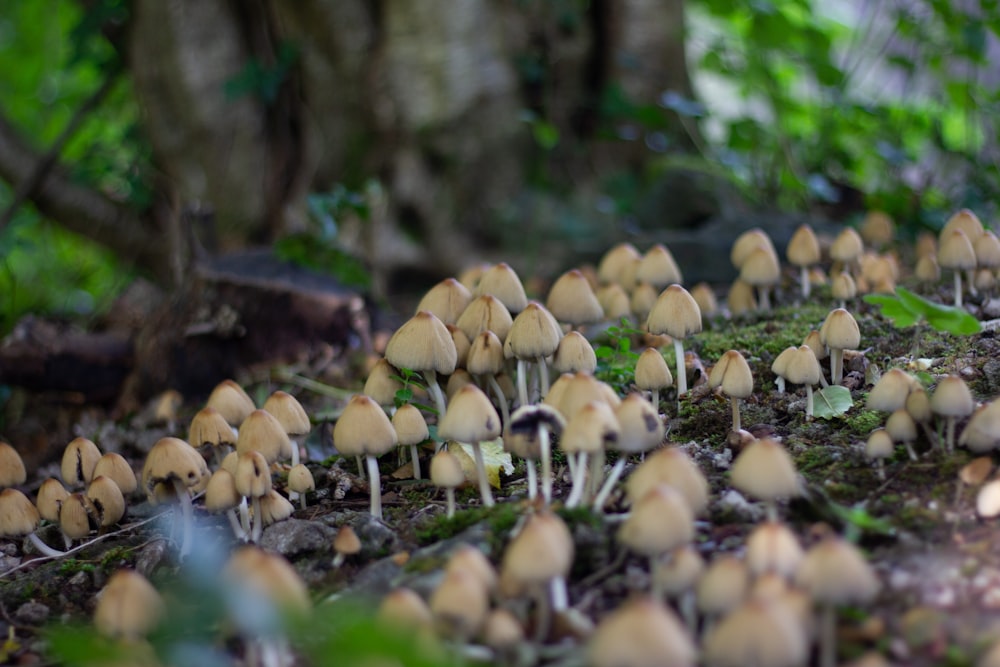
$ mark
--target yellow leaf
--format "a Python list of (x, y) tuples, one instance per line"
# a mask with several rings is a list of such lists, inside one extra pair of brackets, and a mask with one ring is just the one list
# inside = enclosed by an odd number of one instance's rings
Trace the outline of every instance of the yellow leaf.
[[(508, 452), (504, 451), (501, 437), (494, 440), (479, 443), (483, 456), (488, 481), (493, 488), (500, 489), (500, 470), (509, 475), (513, 473), (514, 467), (511, 456)], [(449, 452), (457, 458), (468, 482), (476, 485), (478, 482), (472, 445), (450, 441), (447, 446)]]

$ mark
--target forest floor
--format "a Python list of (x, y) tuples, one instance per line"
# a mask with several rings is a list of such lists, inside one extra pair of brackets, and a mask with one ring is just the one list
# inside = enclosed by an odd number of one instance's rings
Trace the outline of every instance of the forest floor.
[[(964, 338), (938, 332), (924, 325), (899, 330), (860, 300), (847, 306), (859, 321), (862, 348), (847, 361), (844, 384), (850, 388), (854, 406), (838, 418), (806, 420), (802, 388), (776, 393), (770, 366), (776, 354), (819, 327), (833, 302), (822, 289), (806, 304), (785, 302), (770, 313), (709, 321), (705, 331), (688, 339), (690, 368), (708, 367), (729, 348), (743, 352), (756, 378), (753, 395), (743, 402), (743, 423), (752, 433), (779, 438), (792, 455), (805, 484), (806, 495), (783, 505), (781, 512), (805, 545), (822, 522), (858, 543), (878, 574), (882, 589), (872, 605), (842, 610), (840, 626), (842, 663), (875, 649), (894, 665), (970, 665), (1000, 634), (1000, 530), (975, 515), (975, 490), (959, 483), (957, 471), (974, 457), (964, 449), (945, 456), (923, 433), (915, 445), (920, 459), (911, 461), (901, 446), (887, 463), (883, 480), (863, 453), (868, 433), (885, 423), (886, 415), (866, 409), (865, 398), (878, 374), (894, 366), (917, 370), (929, 389), (945, 374), (958, 374), (979, 402), (1000, 395), (1000, 345), (992, 330)], [(291, 519), (266, 528), (262, 545), (287, 557), (306, 581), (317, 609), (349, 603), (374, 604), (389, 589), (403, 584), (426, 596), (437, 583), (448, 552), (462, 542), (480, 547), (496, 565), (527, 503), (524, 465), (502, 476), (494, 509), (481, 508), (475, 488), (461, 489), (457, 516), (445, 518), (443, 497), (429, 482), (413, 480), (394, 455), (382, 457), (384, 522), (368, 516), (368, 487), (353, 464), (332, 454), (329, 420), (345, 401), (314, 393), (294, 384), (267, 382), (246, 387), (255, 400), (281, 387), (297, 395), (318, 424), (305, 444), (317, 489)], [(97, 593), (118, 567), (134, 567), (148, 576), (173, 604), (168, 628), (151, 640), (161, 659), (178, 664), (225, 664), (224, 656), (243, 655), (237, 638), (224, 631), (218, 606), (207, 603), (219, 590), (197, 588), (214, 579), (220, 556), (235, 545), (227, 524), (199, 509), (195, 551), (182, 568), (178, 565), (169, 511), (134, 497), (125, 520), (107, 535), (89, 538), (69, 556), (47, 560), (18, 541), (0, 543), (0, 631), (9, 638), (0, 648), (0, 664), (99, 664), (102, 648), (77, 630), (89, 622)], [(631, 594), (650, 587), (645, 560), (625, 552), (615, 541), (616, 514), (626, 511), (620, 496), (613, 496), (606, 514), (559, 508), (569, 489), (564, 473), (558, 476), (554, 506), (570, 527), (577, 551), (568, 587), (572, 613), (559, 621), (546, 642), (510, 659), (521, 664), (582, 664), (582, 642), (591, 625)], [(706, 561), (725, 553), (739, 554), (763, 510), (730, 489), (727, 470), (736, 453), (727, 441), (731, 418), (728, 400), (703, 388), (704, 378), (695, 370), (691, 395), (678, 402), (668, 395), (661, 403), (670, 443), (682, 448), (699, 466), (709, 482), (712, 499), (706, 516), (699, 518), (695, 545)], [(115, 422), (95, 412), (74, 429), (108, 450), (121, 452), (140, 470), (145, 451), (162, 435), (186, 436), (188, 420), (200, 406), (183, 405), (174, 424), (152, 426), (137, 420)], [(335, 645), (341, 660), (317, 658), (317, 640), (292, 640), (310, 664), (362, 664), (362, 658), (394, 651), (393, 638), (353, 629), (340, 612), (317, 615), (332, 624), (324, 651)], [(595, 343), (618, 351), (602, 360), (600, 373), (622, 392), (628, 388), (630, 355), (607, 332), (593, 336)], [(332, 540), (337, 528), (350, 523), (359, 534), (364, 549), (333, 568)], [(360, 391), (363, 381), (354, 362), (345, 362), (340, 383), (349, 391)], [(33, 493), (45, 477), (58, 476), (57, 462), (37, 469), (24, 490)], [(411, 652), (379, 664), (421, 664)], [(57, 530), (50, 526), (40, 533), (50, 545), (62, 542)], [(968, 308), (981, 319), (988, 319), (976, 301)], [(639, 349), (641, 339), (632, 339), (628, 348)]]

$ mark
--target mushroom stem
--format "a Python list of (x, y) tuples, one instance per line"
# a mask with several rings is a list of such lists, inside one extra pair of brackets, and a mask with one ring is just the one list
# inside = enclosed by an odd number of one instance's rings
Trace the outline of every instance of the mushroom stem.
[(39, 552), (46, 556), (53, 558), (57, 558), (66, 555), (66, 552), (57, 550), (49, 546), (41, 540), (41, 538), (34, 532), (30, 532), (27, 537)]
[(732, 396), (730, 397), (731, 405), (733, 431), (739, 432), (741, 428), (741, 419), (739, 405), (739, 398)]
[(807, 399), (806, 408), (806, 418), (811, 421), (813, 417), (814, 413), (814, 398), (813, 389), (811, 384), (806, 384), (806, 395)]
[(358, 475), (361, 480), (366, 480), (365, 468), (365, 464), (363, 459), (361, 455), (357, 455), (355, 456), (358, 469)]
[(246, 534), (243, 529), (234, 509), (230, 509), (226, 511), (227, 520), (228, 519), (235, 537), (241, 541), (246, 541)]
[(904, 441), (904, 446), (912, 462), (913, 461), (917, 461), (918, 457), (910, 441)]
[(540, 399), (545, 397), (548, 393), (550, 386), (549, 374), (546, 362), (544, 358), (539, 358), (534, 361), (538, 369), (539, 387), (539, 395)]
[(800, 269), (800, 277), (801, 293), (804, 300), (809, 298), (811, 290), (811, 284), (809, 278), (809, 268), (803, 265)]
[(960, 308), (963, 304), (961, 271), (958, 269), (954, 269), (954, 305)]
[(295, 439), (289, 438), (291, 447), (291, 467), (297, 466), (300, 462), (300, 454), (298, 442)]
[(260, 498), (255, 496), (252, 500), (253, 516), (251, 536), (250, 541), (255, 544), (258, 544), (261, 538), (263, 529), (263, 523)]
[(526, 361), (522, 359), (517, 359), (517, 385), (519, 405), (524, 406), (529, 405), (527, 383), (527, 376), (528, 370)]
[(759, 304), (759, 310), (766, 311), (770, 310), (771, 306), (770, 305), (769, 288), (766, 286), (758, 286)]
[(659, 389), (655, 388), (651, 390), (651, 403), (658, 414), (659, 412), (659, 401), (660, 403)]
[(776, 375), (776, 390), (778, 394), (783, 394), (785, 391), (785, 379), (780, 375)]
[(675, 354), (675, 362), (677, 373), (676, 381), (677, 381), (678, 404), (679, 406), (681, 396), (687, 392), (687, 384), (686, 367), (684, 354), (683, 341), (679, 338), (674, 338), (673, 343)]
[(381, 495), (380, 476), (376, 457), (370, 455), (366, 455), (366, 459), (369, 476), (370, 496), (370, 512), (375, 519), (382, 520), (383, 516), (381, 500)]
[(446, 487), (447, 511), (446, 517), (450, 519), (454, 516), (456, 510), (455, 493), (454, 488)]
[(843, 349), (831, 348), (830, 351), (831, 377), (831, 384), (835, 385), (839, 385), (842, 379), (843, 363)]
[(487, 477), (483, 455), (479, 443), (471, 443), (475, 458), (480, 494), (484, 507), (491, 507), (495, 504)]
[(885, 481), (884, 458), (879, 457), (876, 459), (877, 473), (880, 481)]
[(950, 454), (954, 451), (955, 430), (956, 418), (953, 416), (946, 416), (946, 452)]
[(820, 643), (820, 667), (836, 667), (836, 612), (834, 606), (830, 604), (825, 604), (821, 612), (819, 645)]
[(658, 567), (660, 567), (658, 555), (651, 555), (649, 558), (649, 569), (651, 581), (651, 595), (656, 602), (665, 603), (665, 592), (663, 588), (663, 584), (659, 577), (656, 576)]
[(535, 587), (536, 597), (535, 640), (537, 644), (542, 645), (547, 637), (551, 628), (552, 606), (549, 601), (548, 594), (544, 586), (538, 585)]
[(435, 371), (430, 369), (422, 371), (426, 381), (428, 390), (433, 398), (436, 407), (438, 411), (438, 420), (442, 419), (446, 411), (446, 400), (442, 390), (437, 381), (437, 375)]
[(557, 613), (565, 611), (569, 606), (568, 594), (566, 581), (564, 577), (560, 576), (552, 579), (549, 585), (552, 605), (552, 609)]
[(578, 452), (576, 455), (576, 468), (573, 477), (571, 494), (567, 499), (565, 505), (568, 508), (573, 508), (580, 504), (583, 497), (583, 493), (586, 482), (585, 476), (587, 468), (588, 452)]
[(337, 552), (334, 557), (331, 564), (333, 569), (339, 568), (343, 563), (346, 559), (346, 554), (342, 552)]
[(530, 459), (526, 459), (528, 497), (532, 502), (538, 496), (538, 479), (537, 470), (534, 461)]
[(494, 393), (496, 400), (501, 412), (502, 422), (505, 426), (510, 423), (509, 405), (505, 395), (494, 375), (490, 375), (486, 377), (488, 385)]
[(547, 506), (551, 501), (552, 491), (552, 475), (551, 448), (548, 429), (543, 425), (539, 430), (539, 445), (542, 464), (541, 477), (542, 498)]
[(409, 446), (414, 478), (416, 480), (421, 480), (422, 478), (421, 468), (419, 458), (418, 448), (417, 444), (410, 444)]
[(248, 505), (246, 497), (242, 497), (239, 507), (239, 516), (242, 533), (241, 539), (245, 542), (248, 540), (251, 532), (251, 525)]
[(606, 453), (603, 447), (600, 450), (589, 457), (589, 473), (584, 492), (584, 504), (589, 503), (596, 495), (599, 491), (602, 485), (604, 477), (604, 468), (606, 461)]
[(182, 522), (182, 537), (179, 555), (181, 561), (190, 552), (192, 536), (193, 520), (193, 510), (191, 500), (187, 489), (177, 477), (171, 478), (175, 493), (181, 506)]
[(777, 523), (780, 521), (777, 508), (777, 503), (774, 498), (770, 498), (765, 503), (767, 519), (768, 523)]
[(596, 511), (602, 511), (605, 504), (614, 486), (617, 482), (624, 468), (626, 461), (625, 455), (621, 454), (609, 473), (597, 495), (593, 503), (593, 509)]

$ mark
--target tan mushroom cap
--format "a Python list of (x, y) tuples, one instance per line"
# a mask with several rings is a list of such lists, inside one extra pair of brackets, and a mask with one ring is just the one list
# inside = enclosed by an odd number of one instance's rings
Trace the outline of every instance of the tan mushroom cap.
[(861, 224), (859, 231), (864, 242), (873, 246), (883, 246), (892, 243), (895, 237), (895, 225), (892, 219), (887, 213), (877, 210), (871, 210), (866, 215)]
[(627, 280), (627, 275), (631, 267), (641, 260), (641, 255), (634, 245), (627, 242), (622, 242), (612, 247), (602, 256), (597, 269), (599, 280), (605, 284), (618, 284), (627, 290), (630, 286)]
[(857, 295), (858, 289), (856, 282), (849, 272), (845, 271), (841, 271), (834, 278), (831, 285), (831, 293), (834, 298), (841, 301), (846, 301), (852, 299)]
[(239, 453), (236, 466), (236, 470), (233, 476), (236, 490), (239, 494), (248, 498), (259, 498), (267, 494), (272, 489), (272, 479), (269, 465), (264, 456), (259, 452), (253, 450)]
[(484, 331), (492, 331), (502, 340), (506, 339), (512, 325), (513, 319), (511, 313), (501, 301), (492, 295), (486, 294), (473, 299), (456, 322), (456, 326), (471, 340)]
[(251, 451), (261, 452), (269, 464), (283, 458), (291, 457), (292, 446), (285, 428), (271, 413), (263, 409), (252, 411), (240, 427), (235, 450), (240, 453)]
[(634, 289), (631, 295), (630, 302), (630, 306), (631, 310), (639, 321), (645, 320), (648, 316), (659, 295), (659, 291), (652, 285), (648, 283), (640, 283)]
[(208, 482), (210, 475), (206, 463), (199, 453), (184, 441), (177, 438), (168, 437), (158, 440), (147, 455), (142, 472), (142, 487), (147, 496), (152, 497), (157, 483), (172, 483), (175, 479), (183, 487), (189, 490), (200, 490)]
[(737, 457), (731, 468), (730, 480), (733, 486), (740, 491), (761, 500), (767, 500), (800, 496), (801, 490), (794, 464), (785, 448), (778, 441), (768, 438), (763, 438), (750, 443)]
[(930, 398), (930, 407), (934, 414), (949, 417), (962, 417), (970, 415), (975, 408), (975, 401), (965, 381), (957, 375), (949, 375), (941, 380), (938, 384)]
[(77, 437), (70, 442), (64, 450), (61, 462), (61, 473), (64, 483), (71, 487), (85, 485), (91, 481), (93, 474), (93, 470), (101, 456), (101, 452), (95, 443), (87, 438)]
[(799, 267), (807, 267), (819, 263), (821, 256), (819, 242), (812, 228), (807, 224), (802, 224), (796, 230), (789, 241), (786, 251), (786, 256), (790, 264)]
[(807, 661), (809, 653), (809, 641), (799, 622), (790, 610), (779, 602), (754, 599), (743, 603), (711, 629), (704, 640), (703, 651), (706, 662), (714, 667), (744, 667), (751, 664), (761, 667), (798, 667)]
[(276, 418), (288, 436), (300, 436), (309, 434), (311, 430), (311, 424), (308, 416), (298, 399), (286, 392), (279, 390), (272, 393), (266, 400), (262, 408)]
[(937, 256), (937, 261), (940, 267), (947, 269), (962, 270), (974, 269), (976, 265), (976, 255), (969, 237), (960, 229), (955, 229), (942, 233)]
[(854, 349), (860, 344), (860, 331), (857, 323), (853, 316), (846, 309), (838, 308), (831, 311), (825, 319), (820, 331), (820, 337), (823, 344), (832, 349)]
[(715, 557), (697, 583), (695, 590), (698, 609), (705, 615), (717, 615), (726, 613), (740, 604), (747, 596), (749, 589), (749, 572), (745, 564), (735, 556), (725, 555)]
[(574, 542), (567, 526), (559, 516), (549, 511), (544, 511), (529, 516), (518, 534), (511, 539), (504, 553), (501, 567), (502, 575), (501, 579), (510, 579), (518, 584), (518, 588), (545, 584), (555, 578), (568, 576), (573, 561), (574, 549)]
[(205, 510), (214, 513), (224, 512), (240, 505), (241, 495), (237, 492), (233, 475), (226, 470), (221, 468), (213, 473), (207, 485), (204, 500)]
[(503, 261), (486, 270), (482, 275), (473, 293), (477, 297), (485, 295), (491, 295), (498, 299), (510, 314), (514, 315), (521, 312), (527, 304), (527, 299), (522, 282), (513, 268)]
[(749, 571), (756, 576), (771, 572), (786, 578), (793, 577), (804, 555), (804, 552), (796, 536), (785, 524), (773, 520), (757, 525), (748, 537), (745, 560)]
[(597, 368), (597, 360), (595, 351), (588, 340), (579, 331), (571, 331), (562, 337), (552, 358), (552, 368), (558, 373), (570, 373), (581, 372), (593, 374)]
[(995, 399), (977, 408), (959, 437), (958, 443), (976, 453), (984, 453), (997, 448), (1000, 443), (1000, 400)]
[(657, 586), (669, 597), (676, 597), (692, 590), (705, 569), (705, 562), (697, 549), (689, 544), (673, 549), (668, 558), (660, 560), (652, 573)]
[(288, 490), (295, 493), (303, 494), (315, 490), (315, 480), (309, 468), (304, 463), (299, 463), (290, 469), (288, 475)]
[(867, 408), (890, 413), (901, 408), (905, 407), (907, 398), (916, 380), (905, 371), (899, 368), (892, 368), (885, 372), (874, 385), (867, 398)]
[(590, 667), (648, 667), (666, 665), (673, 667), (694, 667), (697, 663), (697, 654), (695, 646), (683, 624), (670, 609), (649, 597), (641, 597), (625, 602), (601, 621), (588, 641), (586, 652), (586, 664)]
[(336, 553), (351, 556), (360, 552), (362, 548), (362, 544), (356, 532), (352, 526), (344, 524), (339, 528), (334, 538), (333, 544), (333, 548)]
[[(457, 351), (453, 340), (445, 325), (436, 316), (426, 311), (419, 311), (399, 328), (388, 341), (385, 352), (385, 359), (396, 368), (405, 368), (419, 372), (430, 370), (447, 376), (455, 370), (457, 362)], [(459, 325), (471, 340), (470, 332)]]
[(218, 411), (231, 426), (239, 427), (246, 418), (256, 407), (250, 397), (242, 387), (230, 378), (219, 383), (213, 390), (206, 403), (206, 407), (211, 407)]
[(1000, 240), (992, 230), (986, 230), (978, 237), (974, 239), (973, 246), (976, 257), (978, 267), (983, 268), (994, 269), (1000, 266)]
[(647, 347), (639, 356), (636, 362), (635, 371), (635, 383), (638, 388), (644, 390), (658, 390), (668, 388), (673, 385), (673, 377), (664, 357), (657, 348)]
[(617, 283), (614, 283), (600, 287), (596, 292), (596, 296), (607, 320), (613, 322), (619, 322), (622, 318), (630, 316), (631, 312), (630, 297), (624, 287)]
[(262, 525), (267, 526), (284, 520), (292, 515), (294, 511), (294, 507), (289, 500), (272, 488), (265, 495), (260, 498), (260, 510)]
[(552, 355), (557, 348), (562, 337), (562, 332), (557, 321), (547, 309), (536, 301), (530, 301), (514, 320), (504, 343), (505, 356), (531, 361)]
[(882, 428), (878, 428), (871, 432), (866, 442), (865, 450), (866, 456), (870, 459), (882, 459), (892, 457), (895, 450), (892, 438), (886, 429)]
[(397, 440), (400, 445), (419, 444), (429, 438), (429, 430), (425, 418), (418, 408), (412, 404), (408, 403), (398, 408), (391, 419), (391, 423), (397, 434)]
[(780, 266), (777, 258), (772, 251), (762, 248), (757, 248), (746, 257), (741, 266), (739, 277), (741, 281), (756, 287), (765, 287), (777, 284), (780, 278)]
[(205, 407), (195, 414), (189, 426), (188, 442), (193, 446), (198, 447), (205, 445), (215, 446), (224, 445), (235, 446), (237, 438), (231, 426), (219, 411), (212, 407)]
[(742, 354), (736, 350), (728, 350), (713, 367), (709, 375), (709, 384), (712, 388), (721, 387), (726, 395), (736, 398), (745, 398), (751, 396), (753, 389), (753, 377), (748, 364)]
[(108, 527), (114, 525), (124, 516), (126, 507), (125, 500), (121, 490), (116, 482), (105, 476), (95, 476), (87, 487), (86, 496), (96, 511), (95, 519), (100, 527)]
[(909, 413), (903, 407), (892, 412), (886, 422), (885, 429), (891, 438), (893, 442), (908, 443), (915, 441), (918, 436), (917, 424)]
[(977, 514), (983, 518), (993, 518), (1000, 515), (1000, 479), (994, 479), (984, 484), (979, 490), (977, 494), (976, 507)]
[(0, 441), (0, 487), (7, 487), (16, 486), (24, 483), (27, 477), (24, 463), (16, 449), (8, 443)]
[(828, 357), (828, 354), (824, 344), (822, 343), (819, 331), (813, 328), (806, 336), (803, 341), (803, 344), (810, 348), (818, 361), (822, 361)]
[(156, 627), (165, 614), (165, 606), (161, 597), (154, 587), (140, 574), (133, 570), (122, 569), (117, 571), (111, 576), (99, 595), (94, 614), (94, 625), (100, 634), (113, 639), (137, 640), (143, 638)]
[(437, 487), (446, 488), (457, 488), (466, 482), (465, 474), (458, 459), (446, 449), (442, 449), (432, 457), (430, 465), (430, 474), (432, 483)]
[(61, 505), (70, 494), (58, 479), (50, 477), (43, 481), (38, 491), (36, 498), (36, 505), (41, 518), (53, 522), (58, 522), (58, 516)]
[(501, 420), (496, 410), (485, 394), (473, 383), (461, 388), (451, 400), (449, 408), (438, 425), (438, 434), (442, 439), (471, 443), (497, 438), (501, 432)]
[(733, 315), (739, 315), (756, 310), (758, 306), (754, 292), (753, 286), (740, 279), (736, 279), (731, 285), (727, 295), (727, 306)]
[(834, 260), (846, 264), (850, 264), (860, 257), (864, 249), (864, 244), (862, 238), (854, 228), (849, 227), (845, 227), (837, 236), (830, 248), (830, 257)]
[(682, 274), (669, 250), (665, 245), (658, 243), (648, 249), (641, 258), (636, 271), (636, 280), (642, 283), (647, 283), (655, 287), (662, 288), (670, 284), (683, 282)]
[(458, 318), (472, 300), (473, 296), (470, 290), (455, 278), (449, 277), (434, 285), (421, 299), (417, 306), (416, 311), (427, 311), (432, 313), (436, 316), (445, 324), (455, 324)]
[(90, 518), (93, 511), (93, 507), (89, 500), (82, 493), (73, 493), (61, 504), (59, 515), (60, 530), (71, 540), (86, 538), (90, 533)]
[(138, 481), (132, 467), (124, 457), (117, 453), (110, 452), (103, 455), (98, 461), (93, 470), (93, 477), (103, 476), (112, 480), (117, 484), (123, 495), (128, 495), (134, 492), (138, 487)]
[(809, 346), (803, 345), (794, 349), (788, 360), (788, 364), (785, 370), (784, 376), (789, 383), (807, 385), (811, 386), (820, 383), (821, 373), (819, 363)]
[(551, 386), (549, 394), (545, 398), (544, 403), (557, 409), (567, 422), (578, 410), (591, 401), (607, 401), (611, 407), (616, 408), (620, 402), (618, 395), (610, 386), (585, 373), (579, 372), (571, 375), (564, 374)]
[(498, 580), (498, 575), (495, 568), (480, 548), (466, 544), (456, 548), (449, 558), (444, 572), (461, 569), (472, 573), (483, 587), (490, 593), (497, 588)]
[(438, 632), (446, 636), (466, 640), (478, 634), (486, 619), (489, 609), (489, 600), (487, 591), (475, 574), (466, 570), (456, 569), (445, 573), (444, 577), (432, 593), (428, 603)]
[(984, 229), (982, 223), (976, 214), (969, 209), (963, 208), (951, 216), (942, 228), (941, 233), (942, 238), (947, 233), (957, 229), (962, 231), (970, 239), (976, 238), (983, 233)]
[(523, 643), (525, 638), (524, 629), (515, 615), (506, 609), (496, 608), (489, 613), (482, 629), (482, 636), (485, 644), (496, 651), (503, 652), (514, 650)]
[(333, 433), (334, 445), (341, 454), (349, 456), (367, 455), (378, 456), (392, 450), (398, 443), (396, 433), (387, 415), (375, 401), (367, 396), (361, 394), (352, 396), (335, 425)]
[(382, 357), (373, 366), (366, 380), (362, 393), (373, 399), (377, 404), (388, 407), (394, 405), (396, 393), (403, 388), (403, 383), (398, 379), (401, 373)]
[(613, 409), (605, 402), (599, 400), (588, 403), (581, 408), (568, 420), (559, 441), (561, 449), (567, 453), (576, 453), (580, 452), (595, 453), (616, 442), (620, 434), (620, 425)]
[(653, 405), (639, 393), (633, 392), (622, 399), (615, 411), (620, 428), (618, 439), (614, 446), (618, 451), (631, 453), (648, 451), (659, 445), (663, 440), (665, 433), (665, 427)]
[(807, 552), (795, 576), (795, 583), (809, 593), (816, 602), (835, 605), (862, 604), (871, 600), (879, 591), (879, 581), (858, 548), (837, 536), (830, 534), (815, 545)]
[(575, 326), (594, 323), (604, 319), (604, 312), (589, 282), (580, 270), (573, 269), (561, 275), (552, 285), (546, 299), (545, 306), (557, 321)]
[(466, 365), (468, 372), (475, 376), (484, 375), (496, 375), (504, 369), (504, 360), (503, 343), (495, 333), (487, 330), (481, 332), (475, 336), (471, 343)]
[(712, 316), (718, 312), (719, 308), (715, 293), (711, 286), (705, 282), (699, 282), (693, 286), (690, 292), (693, 298), (698, 306), (703, 318)]
[(941, 270), (937, 260), (936, 255), (926, 255), (918, 259), (914, 270), (914, 274), (918, 280), (924, 283), (936, 283), (941, 278)]
[(772, 363), (771, 368), (772, 372), (779, 377), (784, 378), (790, 360), (797, 348), (794, 346), (788, 346), (777, 355)]
[(475, 381), (469, 372), (458, 367), (449, 377), (445, 389), (445, 394), (450, 401), (459, 390), (466, 385), (470, 384), (474, 384)]
[(688, 336), (702, 331), (702, 318), (700, 309), (697, 303), (688, 291), (678, 284), (671, 284), (662, 291), (650, 311), (646, 322), (648, 331), (655, 334), (667, 334), (674, 338), (684, 339)]
[(456, 369), (462, 369), (466, 367), (468, 355), (471, 347), (471, 342), (464, 332), (455, 325), (447, 324), (446, 328), (451, 336), (454, 345), (456, 350)]
[(9, 488), (0, 492), (0, 537), (20, 537), (33, 532), (37, 527), (41, 518), (39, 512), (27, 497), (17, 489)]
[(768, 252), (776, 258), (777, 254), (772, 241), (768, 234), (763, 230), (759, 228), (753, 228), (740, 234), (736, 239), (731, 247), (730, 258), (733, 267), (740, 270), (746, 260), (754, 250), (761, 248)]
[(311, 606), (308, 590), (305, 583), (291, 564), (282, 556), (270, 553), (254, 546), (244, 546), (234, 552), (224, 567), (222, 574), (224, 580), (230, 585), (249, 592), (285, 611), (295, 612), (300, 614), (308, 612)]
[(707, 508), (709, 499), (709, 490), (707, 481), (695, 462), (680, 448), (673, 446), (656, 450), (645, 459), (627, 479), (625, 487), (630, 502), (636, 502), (659, 484), (665, 483), (679, 491), (695, 515), (699, 515)]
[(681, 493), (669, 485), (662, 483), (654, 487), (633, 504), (631, 513), (618, 531), (618, 540), (632, 551), (648, 557), (658, 556), (691, 542), (694, 536), (694, 520), (691, 509)]
[(430, 628), (433, 624), (433, 617), (427, 603), (416, 593), (412, 589), (401, 587), (394, 589), (382, 598), (377, 611), (377, 619), (388, 628), (395, 630), (414, 631)]

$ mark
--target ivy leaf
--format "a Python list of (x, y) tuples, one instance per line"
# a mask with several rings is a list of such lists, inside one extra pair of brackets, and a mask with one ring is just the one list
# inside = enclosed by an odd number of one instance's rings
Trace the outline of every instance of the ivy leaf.
[(815, 394), (814, 399), (814, 416), (823, 419), (828, 419), (839, 416), (844, 414), (853, 406), (853, 402), (850, 391), (845, 387), (838, 385), (832, 385), (824, 388)]

